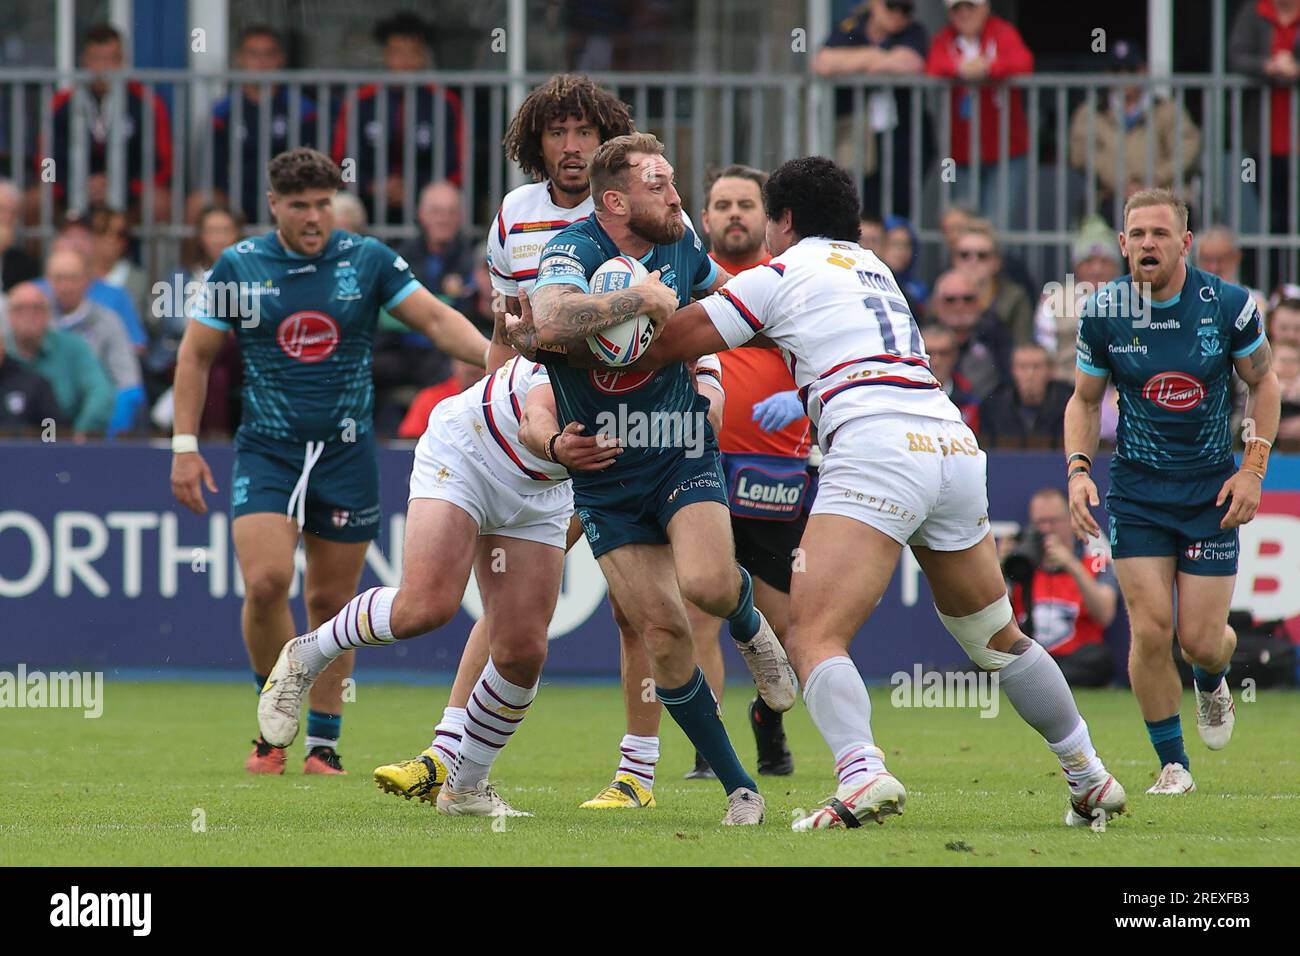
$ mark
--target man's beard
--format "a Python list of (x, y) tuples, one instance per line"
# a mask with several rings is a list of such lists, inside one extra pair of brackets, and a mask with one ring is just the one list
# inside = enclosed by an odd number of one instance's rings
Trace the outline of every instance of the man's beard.
[(764, 242), (762, 235), (756, 237), (747, 230), (743, 229), (735, 234), (729, 226), (714, 243), (715, 249), (730, 259), (737, 260), (743, 260), (751, 257), (760, 250)]
[(589, 179), (584, 180), (580, 185), (566, 185), (557, 177), (552, 177), (550, 181), (553, 187), (562, 192), (571, 195), (581, 195), (590, 191), (590, 183)]
[(679, 241), (685, 234), (685, 224), (679, 215), (673, 216), (667, 221), (642, 213), (634, 212), (629, 218), (628, 227), (633, 234), (658, 245), (667, 245)]

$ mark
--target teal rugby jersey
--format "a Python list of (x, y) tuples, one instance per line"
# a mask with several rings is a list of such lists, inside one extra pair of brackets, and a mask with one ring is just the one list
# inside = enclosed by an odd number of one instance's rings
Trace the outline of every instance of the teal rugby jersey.
[(1230, 429), (1232, 364), (1235, 359), (1250, 355), (1265, 342), (1262, 318), (1249, 291), (1189, 265), (1182, 292), (1165, 303), (1150, 302), (1136, 322), (1129, 304), (1132, 276), (1125, 276), (1101, 288), (1082, 305), (1077, 342), (1077, 366), (1088, 374), (1110, 377), (1118, 389), (1120, 408), (1116, 453), (1120, 459), (1170, 472), (1199, 471), (1221, 466), (1233, 460)]
[[(654, 372), (627, 372), (614, 369), (576, 369), (556, 365), (548, 366), (561, 423), (580, 421), (591, 435), (598, 433), (597, 418), (602, 411), (619, 415), (621, 405), (629, 413), (674, 412), (686, 414), (697, 411), (707, 412), (708, 401), (699, 397), (684, 363), (676, 363)], [(548, 243), (542, 253), (534, 290), (548, 285), (566, 284), (588, 294), (590, 277), (605, 261), (622, 254), (593, 215), (565, 228)], [(649, 272), (661, 268), (661, 281), (677, 292), (680, 307), (690, 304), (692, 293), (709, 289), (717, 275), (717, 265), (708, 257), (693, 230), (688, 225), (681, 240), (669, 245), (656, 245), (640, 260)], [(581, 473), (573, 475), (575, 487), (593, 480), (605, 481), (631, 471), (654, 466), (663, 447), (627, 447), (611, 467), (590, 477)]]
[[(338, 439), (350, 421), (357, 435), (371, 430), (373, 407), (372, 358), (373, 335), (380, 307), (390, 310), (421, 286), (404, 259), (376, 239), (335, 229), (320, 256), (307, 258), (283, 248), (275, 232), (243, 240), (225, 250), (209, 274), (204, 295), (190, 315), (210, 327), (234, 332), (244, 360), (243, 426), (273, 438), (298, 442)], [(254, 296), (257, 305), (256, 322), (252, 322)]]

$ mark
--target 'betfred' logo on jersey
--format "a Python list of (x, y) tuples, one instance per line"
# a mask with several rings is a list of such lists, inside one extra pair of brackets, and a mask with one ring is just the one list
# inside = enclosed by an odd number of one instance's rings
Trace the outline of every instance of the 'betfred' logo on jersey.
[(592, 384), (600, 391), (607, 394), (619, 394), (633, 391), (643, 386), (651, 380), (656, 373), (652, 371), (646, 372), (627, 372), (611, 370), (598, 370), (592, 369), (591, 374)]
[(277, 330), (277, 342), (286, 355), (302, 362), (313, 363), (326, 359), (335, 351), (339, 342), (339, 331), (337, 323), (328, 315), (318, 311), (306, 310), (295, 313), (282, 321)]
[(1204, 384), (1192, 376), (1179, 372), (1164, 372), (1151, 377), (1143, 388), (1143, 396), (1158, 406), (1173, 411), (1188, 411), (1198, 406), (1205, 397), (1206, 391)]

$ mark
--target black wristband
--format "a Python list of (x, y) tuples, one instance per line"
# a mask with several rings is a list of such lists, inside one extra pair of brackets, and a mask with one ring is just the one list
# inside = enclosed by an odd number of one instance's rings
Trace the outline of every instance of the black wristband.
[(1070, 455), (1067, 460), (1067, 467), (1072, 465), (1077, 461), (1083, 461), (1090, 469), (1093, 463), (1091, 457), (1084, 453), (1080, 452), (1075, 452)]
[(554, 463), (559, 463), (555, 456), (555, 445), (559, 438), (564, 433), (561, 431), (556, 431), (548, 440), (546, 444), (546, 454), (548, 459)]
[(1068, 473), (1067, 484), (1076, 475), (1081, 474), (1090, 475), (1090, 469), (1085, 467), (1080, 466), (1072, 468)]

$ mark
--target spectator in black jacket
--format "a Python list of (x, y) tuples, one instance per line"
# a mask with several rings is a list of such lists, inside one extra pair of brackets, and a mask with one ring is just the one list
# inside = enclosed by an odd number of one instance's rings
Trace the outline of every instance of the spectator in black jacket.
[[(291, 118), (289, 89), (283, 85), (248, 83), (239, 87), (240, 114), (237, 118), (234, 96), (226, 96), (214, 103), (212, 117), (213, 139), (213, 182), (229, 199), (229, 205), (241, 211), (248, 222), (269, 222), (270, 215), (265, 196), (268, 187), (264, 167), (270, 158), (290, 148), (292, 124), (298, 125), (296, 146), (316, 146), (317, 106), (306, 94), (300, 96), (296, 116)], [(233, 61), (238, 70), (274, 74), (283, 70), (287, 60), (280, 36), (269, 26), (253, 25), (241, 31)], [(262, 128), (263, 93), (269, 102), (269, 112), (266, 160), (259, 159)], [(236, 198), (231, 176), (232, 148), (234, 165), (239, 177), (239, 194)]]
[(36, 432), (64, 418), (51, 385), (44, 377), (12, 358), (6, 356), (4, 335), (0, 335), (0, 433)]
[[(123, 120), (121, 131), (125, 144), (126, 177), (128, 188), (127, 204), (134, 220), (138, 215), (146, 178), (152, 174), (155, 188), (153, 210), (156, 219), (165, 219), (170, 213), (169, 185), (172, 173), (172, 140), (169, 115), (163, 99), (136, 81), (122, 80), (123, 101), (119, 106), (114, 99), (116, 88), (107, 74), (121, 72), (126, 66), (122, 35), (109, 24), (95, 24), (85, 32), (81, 54), (81, 67), (94, 75), (79, 101), (71, 87), (56, 94), (52, 104), (53, 143), (44, 143), (44, 156), (37, 159), (37, 177), (43, 173), (43, 159), (50, 156), (55, 162), (54, 194), (62, 209), (68, 200), (64, 185), (80, 172), (72, 167), (72, 137), (85, 135), (87, 201), (91, 206), (108, 203), (108, 157), (114, 120), (120, 109)], [(146, 117), (152, 116), (153, 134), (152, 155), (144, 156)]]
[[(397, 84), (383, 88), (370, 84), (357, 91), (356, 156), (349, 155), (349, 128), (352, 121), (346, 102), (335, 123), (331, 157), (341, 165), (349, 158), (356, 160), (356, 181), (374, 226), (401, 222), (407, 182), (403, 179), (406, 135), (414, 135), (414, 189), (438, 177), (460, 184), (464, 157), (463, 128), (459, 95), (432, 83), (414, 88), (413, 115), (407, 115), (405, 88)], [(391, 72), (426, 72), (434, 68), (431, 49), (432, 29), (415, 14), (402, 13), (380, 22), (375, 29), (375, 40), (383, 46), (384, 68)], [(382, 187), (378, 184), (377, 149), (382, 131), (387, 136), (386, 179)], [(387, 121), (380, 123), (381, 101), (385, 101), (382, 109)]]
[(991, 317), (981, 316), (978, 304), (978, 291), (974, 282), (964, 271), (953, 269), (939, 276), (930, 298), (928, 314), (953, 334), (957, 344), (957, 370), (969, 384), (969, 390), (977, 401), (987, 397), (1005, 377), (1003, 356), (1009, 356), (1011, 348), (1010, 334), (1002, 324)]
[(979, 413), (981, 444), (987, 448), (1061, 448), (1063, 441), (1063, 420), (1066, 405), (1072, 393), (1071, 385), (1052, 379), (1053, 366), (1048, 351), (1036, 342), (1018, 345), (1013, 351), (1010, 382), (1004, 384), (980, 404)]
[(6, 291), (19, 283), (40, 277), (41, 270), (39, 262), (15, 244), (17, 228), (21, 220), (22, 196), (14, 185), (8, 180), (0, 180), (0, 291)]

